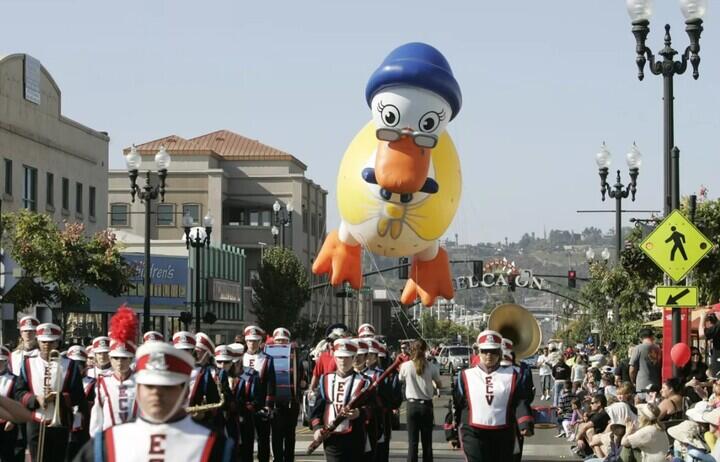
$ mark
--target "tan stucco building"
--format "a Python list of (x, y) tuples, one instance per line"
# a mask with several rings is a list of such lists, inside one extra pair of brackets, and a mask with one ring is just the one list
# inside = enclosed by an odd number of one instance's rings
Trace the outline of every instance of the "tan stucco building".
[[(182, 218), (185, 212), (190, 213), (201, 225), (202, 218), (209, 212), (215, 220), (211, 240), (242, 248), (247, 256), (247, 285), (257, 270), (263, 247), (274, 243), (272, 228), (276, 223), (273, 205), (276, 200), (286, 207), (292, 203), (292, 222), (282, 229), (277, 239), (280, 245), (284, 239), (285, 246), (292, 248), (308, 271), (325, 235), (327, 191), (305, 175), (307, 166), (290, 154), (227, 130), (222, 130), (188, 139), (173, 135), (138, 145), (137, 149), (143, 160), (138, 185), (144, 184), (144, 172), (149, 169), (155, 172), (154, 155), (164, 145), (172, 159), (168, 174), (165, 203), (152, 202), (153, 216), (150, 233), (152, 240), (165, 241), (179, 240), (183, 234)], [(144, 205), (137, 201), (131, 204), (128, 175), (126, 170), (110, 170), (109, 175), (109, 188), (110, 226), (119, 231), (123, 230), (141, 236), (145, 234)], [(340, 304), (331, 291), (316, 291), (304, 314), (314, 321), (320, 315), (320, 321), (328, 322), (341, 319)], [(243, 322), (252, 320), (248, 309)], [(311, 282), (320, 282), (317, 278), (311, 277)], [(153, 176), (152, 182), (157, 184), (157, 177)]]

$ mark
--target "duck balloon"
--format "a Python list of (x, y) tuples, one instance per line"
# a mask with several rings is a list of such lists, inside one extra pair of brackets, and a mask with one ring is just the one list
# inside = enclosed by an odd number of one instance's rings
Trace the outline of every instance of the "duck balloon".
[(342, 221), (339, 229), (329, 233), (313, 265), (314, 274), (329, 274), (332, 286), (348, 282), (357, 290), (362, 286), (361, 246), (378, 255), (394, 257), (413, 256), (408, 280), (401, 296), (402, 303), (409, 304), (419, 298), (426, 307), (432, 305), (437, 297), (453, 298), (453, 291), (448, 253), (437, 243), (450, 224), (458, 207), (461, 191), (461, 169), (456, 149), (446, 129), (447, 124), (458, 114), (462, 103), (460, 88), (445, 57), (435, 47), (422, 43), (408, 43), (393, 50), (371, 76), (366, 87), (366, 100), (372, 112), (372, 121), (360, 130), (348, 147), (341, 162), (337, 182), (337, 198)]

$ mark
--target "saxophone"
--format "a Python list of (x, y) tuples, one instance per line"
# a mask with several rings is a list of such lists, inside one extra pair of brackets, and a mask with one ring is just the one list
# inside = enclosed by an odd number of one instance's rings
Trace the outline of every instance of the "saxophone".
[(212, 410), (219, 409), (223, 407), (225, 403), (225, 398), (221, 386), (218, 373), (212, 378), (216, 385), (219, 396), (219, 402), (215, 403), (207, 403), (207, 397), (203, 395), (203, 399), (200, 405), (190, 406), (186, 407), (185, 411), (189, 414), (196, 418), (201, 417), (201, 414)]

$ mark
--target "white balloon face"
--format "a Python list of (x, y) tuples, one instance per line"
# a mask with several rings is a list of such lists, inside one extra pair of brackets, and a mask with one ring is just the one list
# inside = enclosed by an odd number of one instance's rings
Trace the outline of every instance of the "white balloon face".
[(408, 129), (417, 132), (438, 136), (443, 133), (452, 115), (450, 106), (443, 98), (432, 92), (415, 87), (405, 86), (396, 86), (377, 93), (373, 98), (371, 104), (373, 119), (376, 128), (390, 128), (399, 130)]

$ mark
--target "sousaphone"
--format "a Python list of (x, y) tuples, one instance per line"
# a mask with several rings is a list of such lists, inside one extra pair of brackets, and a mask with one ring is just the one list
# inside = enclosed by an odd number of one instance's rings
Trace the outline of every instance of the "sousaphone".
[(540, 326), (534, 315), (521, 305), (513, 304), (502, 304), (493, 309), (488, 320), (488, 329), (496, 331), (504, 337), (513, 341), (516, 358), (518, 360), (531, 356), (536, 352), (542, 340), (542, 335)]

